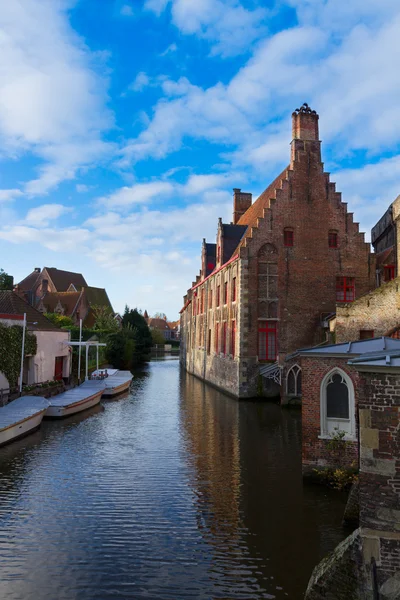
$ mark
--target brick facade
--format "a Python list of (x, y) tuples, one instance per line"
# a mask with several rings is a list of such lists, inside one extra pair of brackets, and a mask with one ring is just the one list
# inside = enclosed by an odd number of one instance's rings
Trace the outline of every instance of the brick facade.
[[(331, 440), (330, 438), (321, 439), (321, 385), (326, 375), (336, 367), (345, 372), (350, 378), (353, 384), (355, 393), (354, 413), (356, 428), (356, 439), (358, 435), (357, 410), (357, 391), (359, 383), (359, 374), (353, 368), (348, 365), (348, 358), (328, 357), (323, 358), (317, 357), (306, 357), (302, 356), (299, 361), (302, 369), (302, 466), (304, 474), (308, 474), (315, 468), (320, 467), (335, 466), (332, 462), (332, 455), (327, 446)], [(345, 448), (345, 454), (343, 458), (343, 466), (358, 468), (358, 441), (347, 441)]]
[(367, 334), (376, 337), (390, 334), (392, 330), (400, 327), (400, 277), (382, 285), (373, 291), (359, 298), (353, 303), (338, 304), (336, 310), (336, 321), (335, 325), (336, 341), (338, 343), (360, 339), (362, 332), (367, 332)]
[[(299, 348), (320, 343), (326, 338), (321, 323), (322, 315), (335, 311), (337, 276), (354, 279), (356, 298), (375, 288), (375, 259), (347, 208), (323, 167), (318, 132), (318, 115), (305, 106), (293, 113), (293, 135), (290, 164), (246, 211), (251, 197), (237, 189), (234, 193), (234, 223), (226, 226), (219, 222), (216, 249), (216, 267), (209, 276), (203, 269), (185, 297), (181, 323), (181, 362), (190, 372), (239, 397), (250, 397), (257, 395), (260, 362), (265, 359), (282, 363), (285, 356)], [(208, 297), (220, 286), (221, 299), (226, 280), (230, 291), (235, 276), (237, 301), (218, 306), (214, 300), (210, 307)], [(216, 344), (216, 335), (227, 329), (231, 340), (231, 322), (235, 321), (235, 357), (229, 350), (228, 345)], [(333, 248), (329, 243), (329, 234), (335, 234), (337, 243)], [(237, 241), (235, 249), (231, 240), (236, 237)], [(260, 341), (269, 348), (260, 347)], [(199, 297), (202, 311), (198, 310)]]

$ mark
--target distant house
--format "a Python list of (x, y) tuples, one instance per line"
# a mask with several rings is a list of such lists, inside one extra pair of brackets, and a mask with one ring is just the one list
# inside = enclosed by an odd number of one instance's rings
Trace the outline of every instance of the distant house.
[(71, 317), (75, 324), (79, 324), (81, 318), (85, 327), (93, 327), (95, 320), (93, 307), (98, 306), (110, 308), (110, 312), (114, 313), (112, 306), (105, 289), (89, 286), (82, 274), (48, 267), (41, 269), (36, 267), (33, 272), (15, 286), (14, 291), (42, 313), (55, 313), (66, 316)]
[(22, 325), (24, 312), (26, 314), (27, 324), (27, 330), (35, 334), (37, 341), (37, 351), (35, 356), (27, 356), (24, 361), (23, 376), (23, 384), (37, 383), (55, 379), (59, 380), (68, 378), (70, 374), (70, 349), (66, 343), (70, 338), (69, 332), (65, 331), (54, 325), (41, 313), (12, 291), (0, 291), (0, 323), (10, 326), (17, 325)]
[(161, 318), (148, 318), (147, 322), (150, 330), (157, 330), (163, 335), (165, 340), (169, 342), (172, 338), (172, 332), (166, 320)]
[(171, 331), (171, 340), (174, 340), (179, 341), (180, 339), (180, 320), (176, 320), (178, 321), (171, 322), (167, 322), (168, 325)]

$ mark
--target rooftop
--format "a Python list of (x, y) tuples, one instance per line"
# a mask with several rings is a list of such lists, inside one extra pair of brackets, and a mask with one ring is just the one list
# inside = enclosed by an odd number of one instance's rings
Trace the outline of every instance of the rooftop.
[(332, 356), (345, 355), (354, 355), (375, 354), (384, 351), (400, 351), (400, 340), (389, 337), (381, 337), (377, 338), (373, 338), (342, 343), (315, 347), (299, 350), (298, 353), (305, 356), (310, 355)]
[[(51, 323), (44, 315), (34, 308), (12, 291), (0, 291), (0, 315), (14, 315), (23, 316), (25, 312), (27, 316), (27, 329), (33, 331), (60, 331), (60, 329)], [(1, 318), (7, 318), (6, 316)], [(32, 323), (38, 323), (35, 325)]]

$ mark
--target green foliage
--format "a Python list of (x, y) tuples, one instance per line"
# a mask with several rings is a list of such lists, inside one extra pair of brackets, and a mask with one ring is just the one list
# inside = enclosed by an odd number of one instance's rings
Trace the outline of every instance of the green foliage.
[(55, 313), (45, 313), (45, 317), (52, 322), (55, 326), (67, 328), (68, 327), (72, 327), (74, 324), (73, 320), (69, 317), (67, 316)]
[[(86, 328), (82, 328), (82, 341), (86, 341), (94, 337), (101, 342), (105, 342), (110, 332), (109, 330), (92, 329)], [(79, 330), (80, 332), (79, 326), (71, 326), (63, 328), (71, 332), (71, 341), (79, 341)]]
[(345, 438), (346, 432), (336, 428), (331, 435), (331, 440), (328, 442), (326, 447), (330, 462), (332, 466), (319, 471), (315, 470), (318, 477), (323, 483), (329, 486), (342, 491), (349, 489), (358, 477), (357, 470), (353, 464), (350, 469), (344, 465), (346, 454), (346, 449), (349, 443)]
[(134, 359), (134, 365), (140, 364), (150, 359), (151, 352), (151, 348), (153, 344), (152, 335), (144, 317), (136, 308), (132, 310), (127, 305), (123, 317), (123, 330), (128, 329), (133, 333), (133, 338), (135, 342)]
[(95, 320), (94, 324), (93, 329), (98, 330), (118, 331), (120, 327), (118, 322), (114, 317), (110, 307), (108, 306), (93, 305), (91, 308), (93, 312)]
[(13, 276), (9, 275), (2, 269), (0, 269), (0, 290), (13, 290)]
[(130, 370), (136, 363), (136, 355), (135, 332), (127, 328), (117, 333), (109, 334), (107, 341), (106, 354), (107, 361), (115, 368), (120, 369), (126, 369)]
[(156, 329), (152, 329), (151, 331), (151, 335), (152, 339), (154, 345), (163, 345), (167, 342), (166, 341), (163, 335), (160, 331)]
[[(21, 362), (22, 339), (23, 327), (17, 325), (10, 327), (0, 324), (0, 371), (4, 374), (8, 381), (11, 389), (14, 389), (17, 385), (20, 372)], [(35, 355), (37, 350), (37, 340), (35, 335), (26, 331), (25, 346), (25, 356), (30, 355)]]

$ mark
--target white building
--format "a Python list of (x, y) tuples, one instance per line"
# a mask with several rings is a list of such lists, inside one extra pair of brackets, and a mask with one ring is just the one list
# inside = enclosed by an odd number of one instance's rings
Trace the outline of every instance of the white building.
[[(70, 333), (52, 324), (47, 318), (12, 291), (0, 291), (0, 323), (9, 326), (18, 325), (23, 326), (24, 313), (26, 314), (27, 330), (35, 335), (37, 339), (37, 351), (35, 355), (25, 356), (23, 374), (23, 385), (66, 378), (70, 377), (71, 365), (71, 352), (69, 347), (66, 343), (70, 338)], [(4, 385), (4, 376), (2, 380)]]

